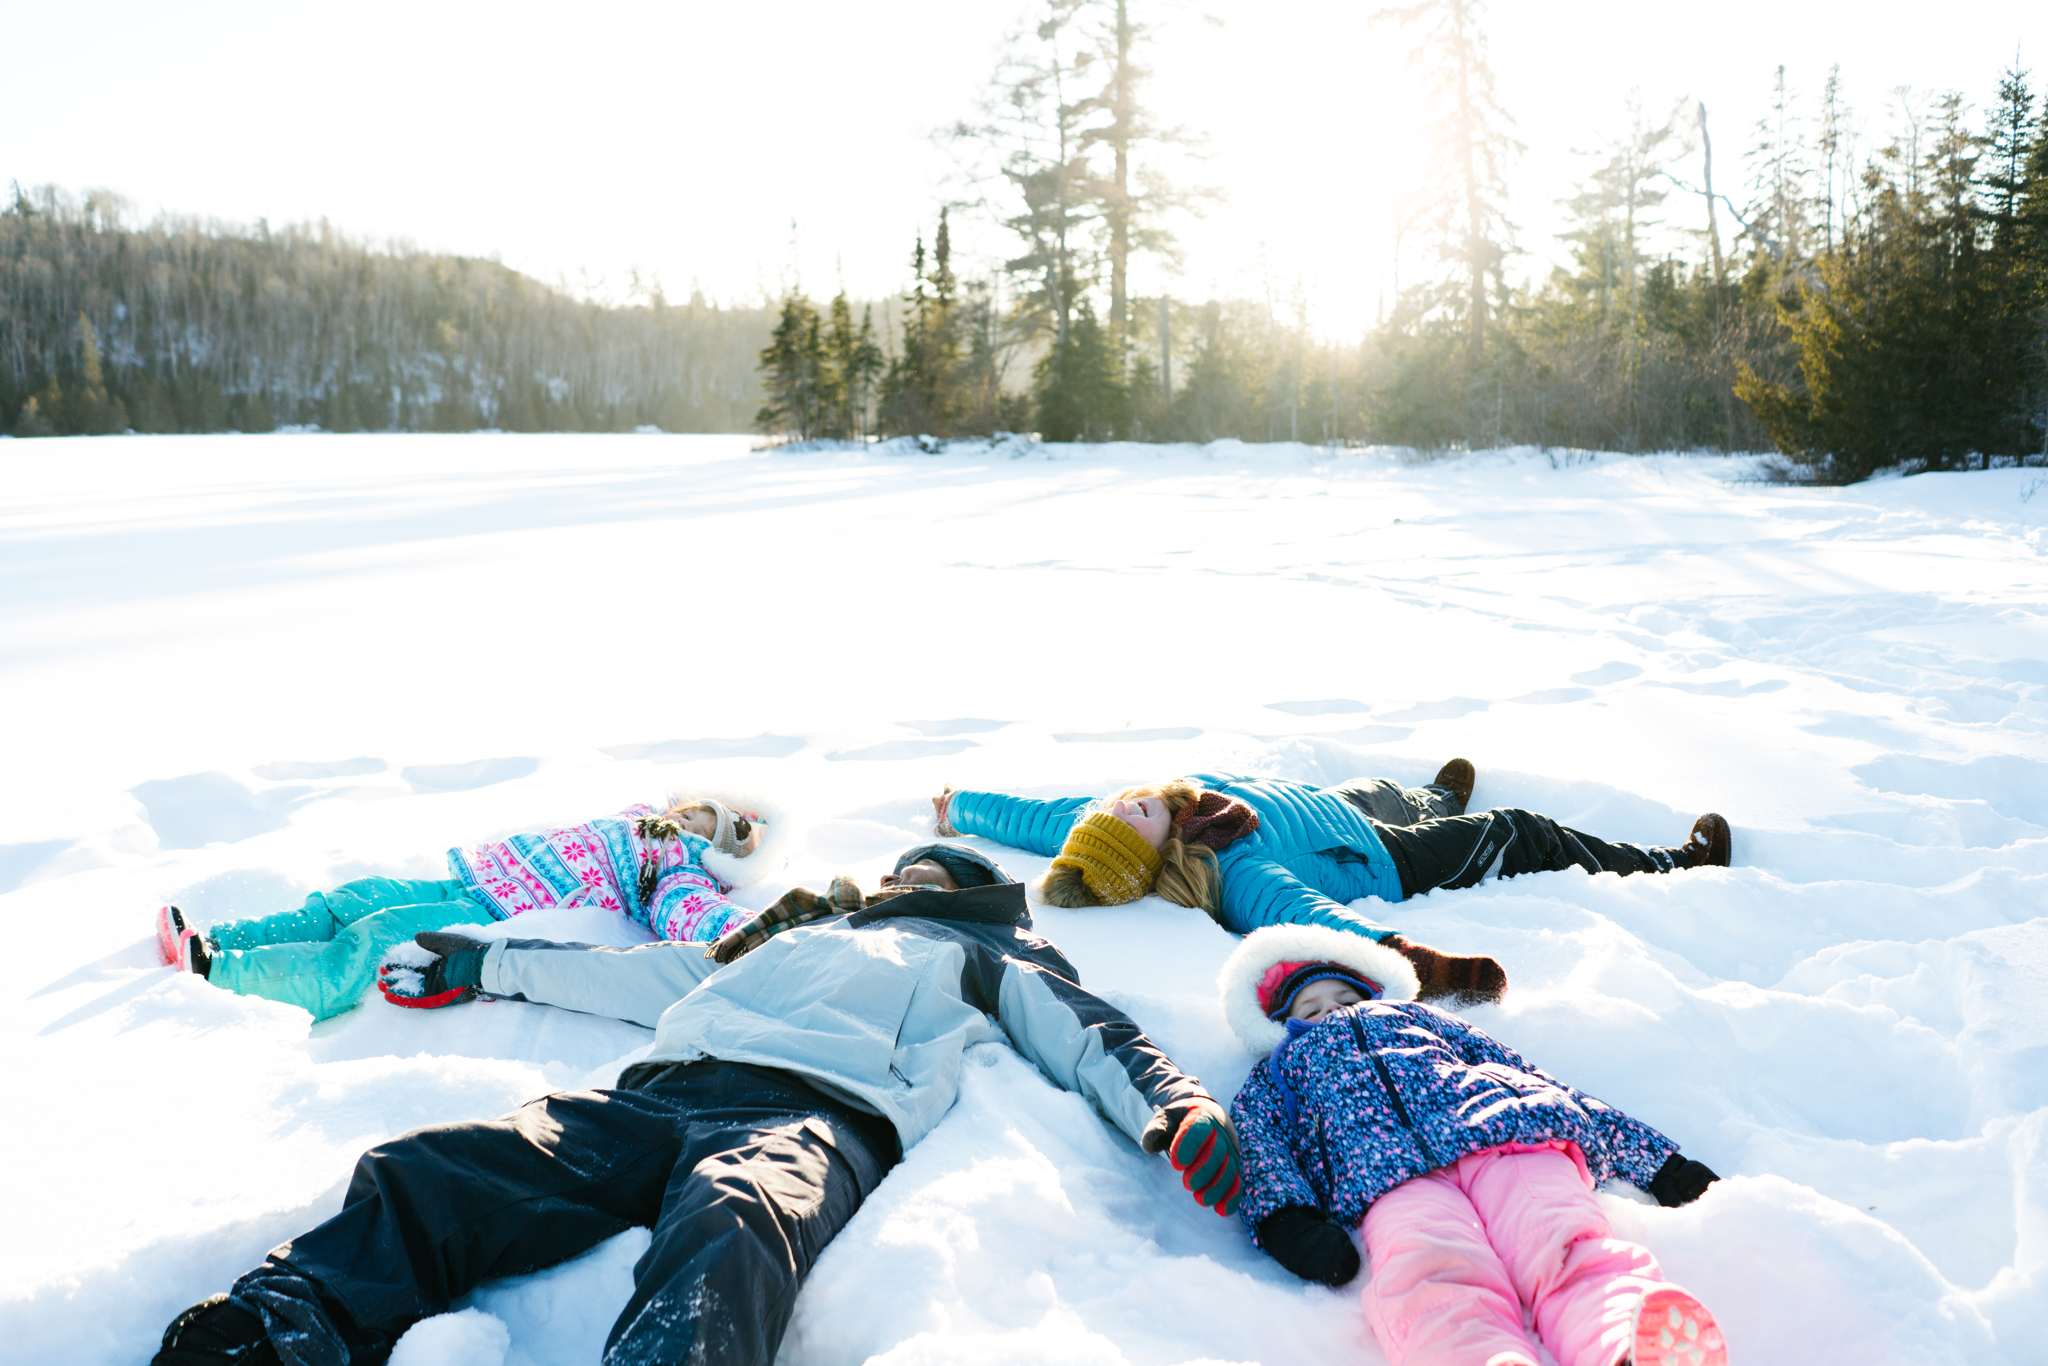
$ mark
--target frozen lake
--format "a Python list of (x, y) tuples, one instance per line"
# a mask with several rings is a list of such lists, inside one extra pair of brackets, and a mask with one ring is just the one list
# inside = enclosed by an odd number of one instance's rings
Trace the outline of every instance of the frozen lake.
[[(1825, 491), (1747, 483), (1745, 459), (1483, 453), (1428, 464), (1287, 445), (750, 453), (746, 437), (305, 435), (0, 442), (1, 911), (18, 968), (0, 999), (12, 1084), (0, 1340), (23, 1360), (142, 1363), (170, 1317), (337, 1207), (356, 1153), (413, 1125), (494, 1114), (550, 1089), (607, 1083), (648, 1030), (511, 1002), (426, 1014), (369, 1004), (327, 1023), (159, 968), (148, 920), (168, 900), (203, 920), (270, 911), (353, 875), (441, 876), (448, 845), (604, 813), (676, 788), (773, 792), (802, 827), (788, 870), (740, 895), (751, 904), (846, 871), (869, 883), (929, 827), (940, 784), (1080, 794), (1197, 770), (1424, 781), (1453, 754), (1478, 765), (1474, 806), (1527, 806), (1607, 837), (1672, 845), (1709, 808), (1733, 823), (1735, 867), (1651, 879), (1545, 874), (1379, 909), (1415, 939), (1504, 961), (1512, 993), (1470, 1017), (1550, 1070), (1659, 1127), (1728, 1179), (1683, 1211), (1604, 1194), (1616, 1222), (1716, 1310), (1741, 1364), (2048, 1362), (2048, 482), (2039, 470), (1933, 475)], [(1379, 1362), (1355, 1295), (1300, 1284), (1015, 1053), (979, 1051), (956, 1112), (908, 1156), (823, 1259), (800, 1304), (784, 1364)], [(1129, 909), (1033, 913), (1085, 977), (1224, 1097), (1251, 1066), (1214, 1003), (1213, 975), (1234, 941), (1196, 914), (1149, 899)], [(467, 1317), (431, 1321), (400, 1346), (399, 1366), (593, 1362), (645, 1235), (632, 1232), (561, 1270), (485, 1290)], [(584, 912), (519, 931), (632, 943), (635, 930)], [(1020, 877), (1046, 861), (989, 846)]]

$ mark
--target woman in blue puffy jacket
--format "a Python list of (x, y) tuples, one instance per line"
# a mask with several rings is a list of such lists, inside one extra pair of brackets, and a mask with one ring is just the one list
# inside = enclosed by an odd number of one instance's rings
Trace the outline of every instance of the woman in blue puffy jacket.
[(1346, 903), (1372, 897), (1391, 904), (1435, 889), (1468, 887), (1493, 877), (1571, 868), (1625, 875), (1729, 864), (1731, 839), (1726, 820), (1713, 813), (1700, 816), (1684, 844), (1668, 848), (1604, 841), (1527, 810), (1504, 808), (1462, 815), (1474, 781), (1471, 764), (1453, 759), (1432, 786), (1450, 795), (1457, 810), (1438, 813), (1436, 803), (1412, 802), (1410, 821), (1388, 820), (1387, 784), (1372, 780), (1325, 789), (1284, 779), (1202, 774), (1128, 789), (1111, 798), (1028, 798), (999, 793), (949, 789), (934, 799), (941, 835), (971, 834), (1055, 858), (1041, 886), (1048, 903), (1069, 907), (1122, 904), (1151, 893), (1204, 911), (1236, 934), (1275, 924), (1319, 924), (1358, 933), (1395, 948), (1416, 965), (1424, 1000), (1454, 995), (1493, 1000), (1506, 988), (1505, 974), (1491, 958), (1454, 958), (1416, 944)]

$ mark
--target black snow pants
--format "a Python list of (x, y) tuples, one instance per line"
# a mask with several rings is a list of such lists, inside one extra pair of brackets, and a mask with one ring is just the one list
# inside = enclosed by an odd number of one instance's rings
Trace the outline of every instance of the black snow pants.
[(1435, 819), (1405, 826), (1376, 822), (1376, 828), (1398, 871), (1404, 896), (1411, 897), (1439, 888), (1465, 888), (1491, 878), (1578, 867), (1590, 873), (1606, 871), (1623, 875), (1669, 871), (1683, 866), (1681, 850), (1607, 841), (1563, 826), (1546, 816), (1518, 808), (1496, 808), (1480, 813)]
[(448, 1310), (451, 1301), (494, 1277), (532, 1272), (575, 1256), (633, 1225), (652, 1227), (653, 1243), (634, 1268), (635, 1292), (610, 1331), (604, 1366), (651, 1366), (662, 1362), (771, 1364), (810, 1266), (897, 1160), (897, 1136), (888, 1122), (838, 1103), (785, 1071), (743, 1064), (705, 1061), (630, 1071), (631, 1088), (553, 1094), (498, 1119), (427, 1127), (373, 1148), (360, 1159), (340, 1215), (271, 1252), (271, 1259), (307, 1277), (355, 1322), (341, 1327), (352, 1342), (394, 1340), (418, 1319)]

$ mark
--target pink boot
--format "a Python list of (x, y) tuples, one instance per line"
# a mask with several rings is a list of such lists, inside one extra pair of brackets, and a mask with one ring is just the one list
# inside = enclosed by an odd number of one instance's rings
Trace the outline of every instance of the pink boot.
[(1711, 1314), (1691, 1294), (1669, 1283), (1647, 1292), (1636, 1308), (1630, 1341), (1632, 1349), (1626, 1360), (1631, 1366), (1727, 1366), (1728, 1356), (1723, 1335)]
[(157, 939), (160, 957), (166, 966), (204, 978), (210, 975), (210, 962), (212, 954), (205, 936), (187, 925), (179, 908), (171, 905), (160, 908), (157, 919)]
[(156, 935), (160, 960), (166, 966), (178, 966), (181, 956), (181, 947), (184, 936), (189, 932), (179, 908), (167, 905), (160, 908), (156, 918)]

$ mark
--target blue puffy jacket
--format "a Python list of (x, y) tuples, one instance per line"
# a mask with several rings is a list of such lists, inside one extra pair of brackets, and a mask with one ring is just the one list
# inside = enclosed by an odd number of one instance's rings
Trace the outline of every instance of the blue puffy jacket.
[[(1194, 773), (1187, 781), (1245, 802), (1260, 816), (1259, 830), (1232, 843), (1217, 856), (1222, 877), (1221, 920), (1226, 928), (1241, 934), (1281, 922), (1322, 924), (1382, 939), (1396, 931), (1348, 908), (1345, 903), (1365, 896), (1398, 903), (1404, 896), (1399, 878), (1372, 820), (1349, 801), (1333, 792), (1285, 779)], [(963, 790), (953, 794), (946, 816), (956, 829), (1046, 856), (1057, 854), (1076, 819), (1097, 797), (1038, 799)]]
[(1575, 1143), (1595, 1182), (1615, 1175), (1645, 1188), (1678, 1146), (1656, 1130), (1549, 1075), (1509, 1048), (1462, 1020), (1425, 1004), (1370, 1002), (1332, 1012), (1313, 1025), (1288, 1021), (1286, 1041), (1254, 1069), (1231, 1106), (1245, 1161), (1243, 1217), (1250, 1229), (1282, 1207), (1318, 1208), (1346, 1227), (1356, 1226), (1373, 1200), (1404, 1181), (1452, 1164), (1467, 1155), (1506, 1144)]

